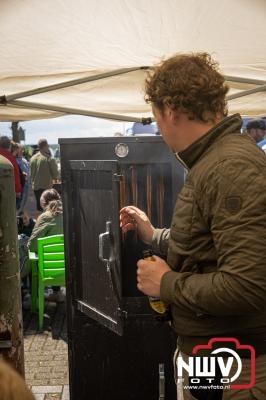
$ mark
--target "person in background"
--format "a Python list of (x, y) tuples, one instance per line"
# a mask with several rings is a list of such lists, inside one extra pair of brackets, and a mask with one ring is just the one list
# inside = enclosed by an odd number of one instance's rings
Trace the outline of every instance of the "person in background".
[(258, 145), (259, 145), (259, 143), (265, 139), (266, 131), (266, 123), (264, 119), (254, 119), (252, 120), (251, 120), (247, 123), (246, 128), (247, 133), (255, 140)]
[(12, 141), (11, 142), (11, 151), (12, 155), (16, 158), (18, 164), (20, 177), (21, 187), (22, 192), (21, 193), (20, 203), (18, 212), (20, 212), (23, 195), (24, 190), (27, 179), (28, 172), (27, 174), (23, 169), (23, 166), (21, 169), (21, 165), (18, 159), (18, 155), (20, 147), (20, 144), (16, 142)]
[[(226, 94), (228, 90), (225, 79), (218, 69), (217, 63), (206, 53), (191, 53), (176, 55), (162, 62), (150, 72), (146, 81), (146, 101), (150, 103), (159, 129), (165, 142), (187, 171), (185, 183), (177, 199), (170, 229), (156, 229), (142, 210), (130, 205), (121, 210), (121, 225), (123, 233), (136, 228), (139, 238), (153, 249), (154, 253), (162, 256), (154, 256), (155, 261), (139, 260), (137, 264), (137, 288), (148, 296), (160, 297), (170, 308), (172, 316), (171, 324), (178, 336), (177, 349), (174, 360), (177, 371), (179, 356), (188, 363), (188, 357), (192, 357), (196, 345), (205, 346), (206, 355), (211, 356), (206, 347), (212, 338), (237, 338), (241, 344), (254, 346), (256, 354), (256, 382), (251, 389), (232, 389), (221, 385), (221, 370), (216, 371), (214, 388), (204, 381), (203, 387), (193, 382), (186, 372), (182, 374), (184, 381), (175, 374), (178, 399), (239, 400), (251, 398), (266, 399), (266, 276), (265, 272), (266, 260), (265, 244), (266, 232), (266, 158), (249, 135), (241, 133), (242, 120), (239, 114), (227, 116)], [(250, 382), (250, 354), (241, 353), (242, 369), (240, 381)]]
[(266, 152), (266, 139), (262, 140), (262, 141), (258, 143), (258, 145), (264, 152), (265, 154)]
[(14, 172), (15, 185), (16, 201), (16, 208), (19, 209), (21, 200), (21, 195), (22, 189), (21, 184), (19, 167), (16, 158), (11, 152), (11, 140), (6, 136), (1, 136), (0, 139), (0, 155), (1, 155), (10, 161), (13, 166)]
[(5, 360), (0, 360), (0, 400), (35, 400), (33, 395), (23, 379), (13, 367), (11, 367)]
[(21, 170), (25, 177), (25, 181), (22, 190), (21, 201), (19, 211), (23, 213), (28, 197), (30, 189), (30, 181), (31, 183), (30, 176), (30, 164), (28, 160), (24, 157), (24, 147), (20, 144), (18, 144), (16, 159), (19, 166)]
[(37, 210), (41, 212), (42, 208), (40, 202), (40, 198), (43, 192), (47, 189), (52, 188), (53, 180), (58, 179), (58, 169), (56, 161), (52, 156), (46, 139), (40, 139), (38, 143), (39, 151), (31, 158), (30, 163), (30, 173), (31, 179), (36, 201)]
[[(63, 234), (63, 215), (62, 204), (60, 196), (58, 192), (54, 189), (48, 189), (43, 192), (40, 199), (40, 206), (44, 211), (38, 218), (35, 225), (29, 240), (28, 245), (29, 250), (37, 253), (38, 249), (38, 245), (37, 240), (43, 237), (60, 234)], [(61, 302), (65, 300), (65, 298), (59, 287), (53, 287), (53, 293), (45, 299), (51, 301)]]
[(21, 212), (23, 211), (19, 212), (17, 219), (18, 221), (18, 232), (19, 234), (23, 234), (29, 237), (31, 236), (32, 232), (36, 222), (33, 218), (30, 217), (27, 211)]
[(258, 142), (257, 141), (257, 145), (266, 153), (266, 121), (265, 119), (261, 119), (260, 122), (261, 130), (264, 131), (264, 136), (262, 140)]
[(23, 309), (29, 309), (31, 305), (30, 291), (31, 287), (31, 266), (29, 261), (28, 242), (33, 230), (36, 221), (28, 215), (26, 211), (18, 213), (20, 214), (17, 216), (18, 238), (18, 247), (19, 253), (20, 271), (21, 283), (22, 305)]

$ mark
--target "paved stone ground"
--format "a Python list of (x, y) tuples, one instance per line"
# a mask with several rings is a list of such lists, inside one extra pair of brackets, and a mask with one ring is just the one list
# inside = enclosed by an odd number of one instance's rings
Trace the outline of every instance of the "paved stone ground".
[[(24, 329), (25, 374), (26, 382), (32, 390), (36, 400), (69, 400), (68, 362), (66, 316), (65, 303), (58, 304), (46, 301), (45, 308), (44, 328), (41, 333), (38, 329), (38, 315), (31, 314), (31, 311), (23, 311)], [(33, 192), (30, 189), (30, 194), (26, 205), (26, 209), (32, 217), (36, 218), (36, 206)]]
[(23, 311), (24, 327), (24, 341), (25, 363), (25, 375), (26, 381), (34, 394), (36, 400), (69, 400), (68, 369), (67, 337), (66, 320), (65, 303), (58, 304), (46, 301), (44, 325), (44, 329), (41, 333), (38, 328), (37, 314), (33, 315), (30, 311)]

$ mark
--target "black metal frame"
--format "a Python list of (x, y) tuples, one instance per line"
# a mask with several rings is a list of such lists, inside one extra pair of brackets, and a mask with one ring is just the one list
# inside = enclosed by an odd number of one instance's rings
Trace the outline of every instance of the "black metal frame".
[[(68, 329), (70, 375), (70, 388), (71, 400), (86, 400), (90, 398), (97, 400), (117, 399), (152, 400), (159, 398), (159, 390), (161, 394), (160, 399), (171, 400), (176, 398), (176, 390), (173, 377), (172, 359), (176, 338), (168, 323), (156, 320), (146, 297), (136, 289), (136, 260), (140, 258), (145, 245), (137, 243), (132, 233), (120, 249), (121, 237), (118, 219), (119, 204), (114, 197), (119, 196), (118, 187), (120, 176), (130, 165), (157, 165), (166, 163), (171, 174), (167, 179), (168, 193), (171, 197), (171, 206), (167, 211), (167, 225), (170, 220), (172, 210), (178, 193), (183, 184), (184, 171), (160, 137), (142, 137), (67, 139), (60, 140), (62, 172), (66, 261)], [(82, 211), (76, 201), (80, 183), (77, 172), (81, 175), (88, 173), (90, 168), (95, 171), (110, 169), (112, 184), (108, 187), (113, 194), (112, 205), (115, 217), (111, 222), (112, 228), (106, 230), (104, 223), (99, 221), (103, 238), (107, 238), (110, 230), (115, 241), (119, 242), (115, 257), (118, 263), (115, 268), (117, 289), (112, 300), (118, 299), (116, 316), (101, 315), (102, 310), (96, 307), (92, 308), (82, 297), (78, 276), (80, 245), (76, 232), (80, 223), (76, 217)], [(128, 147), (128, 154), (124, 157), (116, 156), (115, 149), (120, 142)], [(102, 259), (109, 259), (110, 247), (108, 238), (101, 253)], [(97, 264), (99, 260), (90, 260), (90, 266), (85, 266), (93, 271), (93, 261)], [(98, 252), (98, 238), (99, 230), (95, 230), (97, 238), (94, 245)], [(83, 262), (84, 267), (88, 256)], [(87, 274), (86, 270), (81, 279)]]

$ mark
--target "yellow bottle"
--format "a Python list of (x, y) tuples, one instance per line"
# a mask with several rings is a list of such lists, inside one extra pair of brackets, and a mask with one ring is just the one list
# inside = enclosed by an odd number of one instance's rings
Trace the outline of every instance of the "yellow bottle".
[[(169, 308), (159, 297), (148, 296), (150, 305), (155, 312), (159, 314), (164, 315), (168, 314)], [(144, 250), (143, 253), (143, 259), (151, 261), (155, 261), (155, 259), (151, 250)]]

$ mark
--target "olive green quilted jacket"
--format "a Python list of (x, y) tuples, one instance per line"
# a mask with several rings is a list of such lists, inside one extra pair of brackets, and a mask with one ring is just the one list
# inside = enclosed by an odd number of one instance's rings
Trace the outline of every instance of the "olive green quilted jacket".
[(178, 155), (187, 166), (188, 170), (186, 181), (177, 200), (170, 229), (156, 229), (153, 239), (153, 248), (157, 253), (167, 255), (167, 261), (172, 270), (164, 275), (161, 284), (161, 298), (172, 306), (173, 327), (180, 336), (181, 347), (185, 352), (189, 352), (199, 337), (227, 336), (245, 337), (246, 342), (259, 342), (266, 352), (266, 179), (266, 158), (263, 152), (248, 135), (239, 133), (242, 122), (241, 117), (237, 114), (226, 118), (188, 148)]

